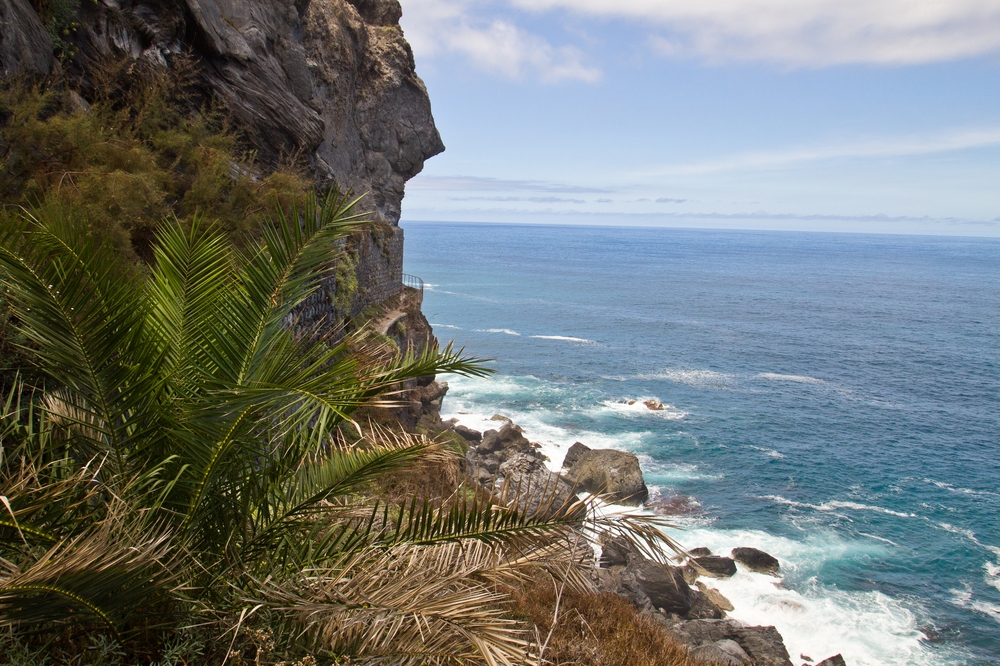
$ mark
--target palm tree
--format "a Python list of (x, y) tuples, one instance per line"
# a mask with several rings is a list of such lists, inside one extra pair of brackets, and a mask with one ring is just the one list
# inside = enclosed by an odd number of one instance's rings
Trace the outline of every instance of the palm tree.
[[(48, 391), (10, 391), (0, 417), (0, 623), (19, 632), (55, 632), (68, 625), (105, 632), (122, 645), (146, 644), (182, 626), (226, 627), (234, 645), (242, 628), (265, 616), (281, 654), (407, 662), (508, 664), (522, 660), (529, 646), (515, 622), (505, 618), (497, 583), (517, 581), (528, 566), (547, 568), (579, 587), (589, 585), (582, 569), (587, 507), (579, 502), (546, 515), (524, 515), (510, 496), (490, 497), (472, 491), (446, 506), (425, 500), (392, 507), (373, 496), (371, 483), (386, 472), (455, 455), (434, 440), (353, 422), (350, 415), (361, 405), (388, 405), (405, 379), (445, 372), (485, 375), (483, 363), (449, 347), (398, 357), (358, 332), (331, 342), (321, 331), (296, 328), (295, 310), (332, 274), (343, 239), (365, 222), (353, 202), (335, 191), (288, 215), (277, 211), (254, 241), (237, 250), (219, 229), (201, 220), (166, 223), (157, 239), (154, 264), (145, 271), (116, 259), (66, 213), (49, 209), (0, 232), (0, 276)], [(615, 528), (655, 545), (667, 542), (648, 524), (627, 519)]]

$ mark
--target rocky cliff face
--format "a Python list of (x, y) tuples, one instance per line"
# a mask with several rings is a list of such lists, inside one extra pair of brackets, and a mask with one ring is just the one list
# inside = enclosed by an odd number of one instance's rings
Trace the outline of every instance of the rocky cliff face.
[[(445, 149), (432, 119), (427, 91), (415, 72), (412, 53), (398, 24), (402, 9), (396, 0), (83, 0), (73, 9), (78, 27), (62, 38), (76, 54), (66, 68), (85, 83), (95, 64), (106, 58), (144, 58), (167, 67), (177, 55), (189, 53), (196, 65), (197, 88), (205, 98), (220, 100), (244, 127), (264, 166), (292, 156), (306, 157), (319, 180), (333, 180), (357, 193), (370, 192), (368, 206), (392, 226), (398, 223), (405, 182), (421, 170), (425, 160)], [(45, 72), (60, 66), (52, 57), (52, 40), (37, 10), (46, 4), (40, 0), (0, 0), (0, 73)]]

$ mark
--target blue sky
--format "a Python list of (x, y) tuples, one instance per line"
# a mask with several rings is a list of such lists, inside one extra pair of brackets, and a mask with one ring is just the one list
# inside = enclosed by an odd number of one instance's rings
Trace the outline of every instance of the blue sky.
[(428, 161), (422, 174), (408, 183), (402, 222), (420, 220), (743, 228), (1000, 236), (1000, 0), (403, 0), (402, 24), (431, 97), (433, 112), (448, 151)]

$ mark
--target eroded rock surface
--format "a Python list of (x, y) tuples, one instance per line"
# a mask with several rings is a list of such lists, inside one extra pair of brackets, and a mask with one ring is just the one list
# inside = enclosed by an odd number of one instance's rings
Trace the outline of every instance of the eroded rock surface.
[[(425, 160), (445, 149), (434, 123), (426, 88), (415, 72), (412, 53), (399, 25), (401, 10), (398, 0), (95, 0), (81, 3), (77, 18), (80, 28), (64, 38), (77, 50), (69, 70), (86, 96), (100, 62), (107, 59), (139, 59), (170, 68), (183, 53), (192, 55), (196, 77), (194, 106), (212, 98), (221, 101), (246, 130), (264, 166), (298, 155), (306, 158), (320, 180), (331, 180), (360, 194), (370, 192), (367, 205), (389, 224), (398, 223), (405, 182), (421, 170)], [(51, 39), (28, 0), (0, 0), (0, 69), (5, 75), (17, 72), (48, 72), (53, 66)]]
[(765, 552), (754, 548), (746, 547), (739, 547), (732, 550), (732, 558), (741, 565), (754, 572), (775, 575), (779, 575), (780, 563), (776, 558)]
[(568, 466), (564, 463), (567, 477), (577, 485), (578, 489), (597, 494), (607, 494), (610, 501), (628, 505), (639, 505), (647, 499), (649, 494), (643, 478), (637, 457), (631, 453), (609, 449), (592, 450), (579, 443), (573, 445), (567, 455), (567, 460), (572, 463)]

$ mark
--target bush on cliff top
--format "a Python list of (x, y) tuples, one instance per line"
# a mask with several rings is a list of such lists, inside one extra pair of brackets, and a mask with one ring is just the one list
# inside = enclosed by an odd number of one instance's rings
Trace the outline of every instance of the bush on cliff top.
[(73, 209), (74, 219), (110, 242), (127, 257), (150, 259), (150, 243), (161, 220), (175, 217), (186, 223), (199, 214), (216, 221), (236, 239), (256, 228), (271, 208), (301, 205), (311, 184), (302, 172), (289, 165), (266, 173), (255, 164), (253, 152), (243, 148), (224, 114), (218, 109), (196, 107), (192, 65), (182, 57), (176, 57), (170, 69), (140, 61), (110, 61), (95, 69), (88, 102), (63, 78), (37, 83), (15, 78), (0, 82), (0, 196), (6, 220), (17, 216), (17, 207)]

